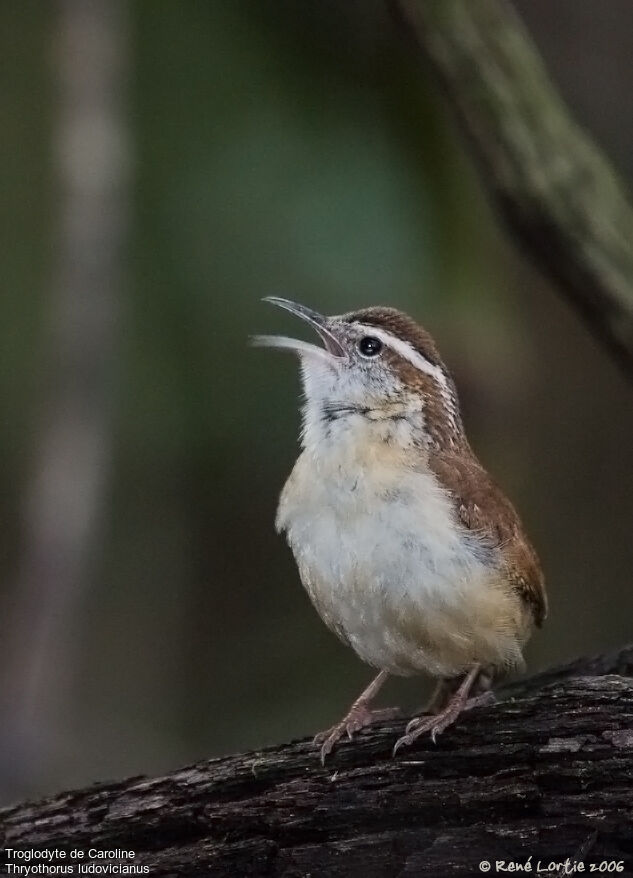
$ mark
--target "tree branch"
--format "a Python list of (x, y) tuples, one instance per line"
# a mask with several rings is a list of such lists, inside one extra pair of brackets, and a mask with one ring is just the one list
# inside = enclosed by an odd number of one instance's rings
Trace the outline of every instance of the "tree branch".
[(501, 0), (392, 0), (392, 4), (441, 80), (481, 168), (483, 182), (519, 242), (536, 264), (556, 281), (596, 336), (604, 343), (629, 376), (633, 377), (633, 212), (621, 184), (606, 158), (573, 120), (549, 80), (540, 57), (512, 6)]
[(434, 744), (425, 739), (394, 759), (390, 751), (403, 723), (378, 726), (361, 733), (353, 744), (342, 744), (323, 770), (310, 741), (301, 741), (261, 751), (212, 760), (151, 780), (134, 778), (0, 810), (0, 837), (3, 847), (81, 849), (135, 851), (136, 857), (121, 862), (150, 866), (151, 876), (340, 876), (442, 876), (478, 874), (480, 860), (525, 861), (530, 855), (547, 863), (576, 855), (586, 861), (623, 860), (625, 874), (631, 868), (633, 799), (633, 680), (620, 675), (567, 677), (585, 671), (632, 671), (633, 646), (610, 655), (582, 660), (547, 673), (548, 685), (541, 689), (543, 674), (504, 690), (506, 701), (470, 712)]

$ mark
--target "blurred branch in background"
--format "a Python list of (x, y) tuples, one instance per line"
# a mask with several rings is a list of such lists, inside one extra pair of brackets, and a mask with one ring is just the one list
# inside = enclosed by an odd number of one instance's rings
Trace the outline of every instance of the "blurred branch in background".
[(607, 160), (573, 120), (551, 84), (541, 59), (510, 3), (491, 0), (392, 0), (394, 7), (437, 72), (465, 130), (481, 167), (483, 180), (523, 248), (558, 283), (589, 326), (629, 375), (633, 376), (633, 212), (619, 180)]
[(13, 603), (9, 609), (3, 641), (9, 653), (4, 663), (2, 777), (10, 788), (12, 777), (35, 780), (50, 754), (43, 752), (64, 740), (63, 722), (72, 661), (69, 634), (77, 606), (90, 583), (90, 561), (97, 542), (99, 519), (107, 487), (111, 446), (111, 404), (118, 335), (119, 298), (123, 280), (123, 250), (127, 229), (127, 183), (129, 163), (124, 98), (128, 59), (128, 29), (126, 0), (58, 0), (53, 64), (58, 99), (54, 119), (53, 142), (60, 215), (54, 217), (56, 240), (48, 316), (48, 358), (39, 423), (34, 440), (32, 471), (25, 493), (21, 557)]

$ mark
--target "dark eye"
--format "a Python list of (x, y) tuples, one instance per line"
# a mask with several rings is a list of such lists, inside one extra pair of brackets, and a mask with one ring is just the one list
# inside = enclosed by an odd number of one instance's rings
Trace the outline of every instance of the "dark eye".
[(358, 343), (358, 349), (361, 355), (365, 357), (375, 357), (381, 352), (383, 345), (381, 341), (377, 338), (372, 336), (364, 336)]

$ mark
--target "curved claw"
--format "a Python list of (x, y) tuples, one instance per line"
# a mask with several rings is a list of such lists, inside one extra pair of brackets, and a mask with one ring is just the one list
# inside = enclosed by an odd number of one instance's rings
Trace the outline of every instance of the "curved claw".
[(405, 728), (405, 732), (408, 736), (423, 720), (419, 717), (413, 717), (407, 724)]
[(371, 711), (365, 704), (357, 704), (352, 706), (347, 716), (338, 724), (324, 732), (317, 734), (313, 740), (313, 745), (320, 748), (320, 756), (322, 765), (324, 765), (326, 757), (330, 754), (339, 740), (346, 734), (351, 742), (355, 734), (367, 726), (376, 721), (392, 718), (400, 713), (399, 708), (388, 708)]
[(393, 748), (392, 753), (392, 757), (394, 757), (399, 749), (403, 746), (409, 746), (414, 740), (407, 734), (406, 734), (397, 740)]
[(403, 746), (409, 746), (419, 737), (426, 732), (431, 732), (431, 739), (435, 745), (437, 736), (442, 733), (445, 727), (439, 719), (435, 716), (423, 718), (415, 718), (409, 722), (405, 730), (405, 735), (397, 740), (392, 753), (395, 757), (396, 752)]
[(328, 731), (323, 731), (318, 733), (313, 737), (312, 744), (315, 747), (320, 747), (327, 739), (329, 735), (331, 730), (326, 730)]
[(321, 764), (324, 765), (326, 757), (331, 753), (337, 743), (344, 734), (347, 734), (348, 740), (352, 741), (355, 733), (364, 727), (362, 723), (352, 720), (346, 722), (345, 720), (327, 731), (317, 734), (313, 740), (313, 746), (320, 747), (320, 756)]
[(320, 757), (321, 765), (324, 766), (326, 758), (332, 751), (340, 736), (336, 730), (326, 738), (320, 749)]

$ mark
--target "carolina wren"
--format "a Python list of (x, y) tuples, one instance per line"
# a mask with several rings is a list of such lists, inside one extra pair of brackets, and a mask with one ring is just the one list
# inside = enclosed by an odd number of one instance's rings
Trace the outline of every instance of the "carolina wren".
[(527, 539), (515, 509), (477, 459), (465, 436), (455, 385), (429, 333), (408, 316), (390, 307), (372, 307), (330, 318), (286, 299), (271, 297), (266, 300), (305, 320), (317, 331), (323, 346), (280, 336), (255, 336), (254, 344), (287, 349), (299, 355), (304, 393), (302, 451), (281, 494), (276, 521), (277, 530), (285, 533), (306, 591), (326, 625), (379, 673), (338, 724), (318, 737), (322, 761), (344, 734), (351, 735), (388, 711), (372, 711), (369, 705), (388, 675), (429, 674), (439, 679), (430, 714), (411, 720), (393, 752), (429, 731), (434, 741), (462, 712), (486, 696), (476, 695), (498, 672), (523, 664), (522, 649), (535, 626), (541, 626), (547, 611), (544, 581), (537, 555)]

